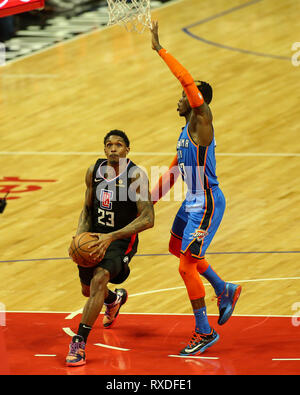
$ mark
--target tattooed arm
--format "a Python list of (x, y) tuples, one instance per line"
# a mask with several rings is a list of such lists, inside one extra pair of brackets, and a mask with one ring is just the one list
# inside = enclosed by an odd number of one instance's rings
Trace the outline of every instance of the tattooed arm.
[(154, 214), (153, 205), (150, 200), (150, 193), (148, 201), (138, 201), (137, 204), (139, 216), (133, 221), (125, 227), (121, 229), (110, 234), (112, 238), (112, 241), (119, 239), (131, 237), (133, 235), (153, 227), (154, 225)]

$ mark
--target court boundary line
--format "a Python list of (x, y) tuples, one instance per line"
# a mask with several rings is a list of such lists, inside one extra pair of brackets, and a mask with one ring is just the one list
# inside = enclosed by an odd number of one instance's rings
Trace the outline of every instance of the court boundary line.
[[(220, 360), (220, 356), (207, 356), (191, 355), (169, 354), (167, 353), (165, 356), (169, 358), (189, 359), (210, 360)], [(117, 351), (128, 352), (134, 351), (144, 352), (142, 351), (134, 349), (124, 348), (108, 345), (110, 344), (96, 343), (90, 343), (94, 346), (108, 349)], [(300, 361), (300, 359), (298, 356), (294, 356), (278, 357), (272, 356), (268, 358), (273, 362), (296, 362)], [(166, 315), (164, 316), (172, 315), (176, 315), (181, 316), (186, 315), (193, 316), (193, 314), (185, 314), (163, 313), (120, 313), (123, 315), (129, 314), (142, 315)], [(287, 318), (287, 316), (278, 315), (274, 316), (270, 315), (244, 315), (246, 317), (254, 317), (277, 318)], [(33, 356), (37, 358), (39, 357), (46, 358), (57, 357), (57, 354), (46, 354), (34, 353)], [(69, 328), (61, 328), (65, 334), (69, 336), (73, 336), (74, 332)], [(209, 316), (219, 316), (216, 314), (212, 314)], [(58, 312), (51, 312), (55, 314), (58, 314)], [(243, 316), (243, 315), (232, 315), (235, 316)], [(24, 313), (30, 313), (29, 311)], [(49, 313), (48, 311), (43, 313)], [(10, 312), (13, 313), (13, 311)]]
[[(104, 151), (95, 152), (85, 151), (87, 152), (73, 151), (68, 152), (64, 151), (4, 151), (0, 151), (0, 155), (5, 156), (43, 156), (98, 156), (104, 155)], [(296, 157), (300, 157), (300, 153), (294, 152), (284, 152), (280, 153), (276, 152), (231, 152), (233, 153), (219, 152), (221, 153), (216, 152), (216, 156), (232, 157)], [(134, 151), (130, 153), (130, 156), (172, 156), (176, 152), (134, 152)]]
[[(229, 282), (240, 283), (256, 282), (273, 281), (281, 281), (296, 280), (300, 280), (300, 277), (283, 277), (281, 278), (272, 278), (258, 279), (238, 280), (232, 280)], [(182, 289), (186, 289), (186, 287), (184, 286), (177, 286), (179, 287), (163, 288), (165, 289), (152, 290), (134, 294), (129, 295), (128, 297), (133, 297), (146, 295), (156, 293), (165, 292)], [(209, 286), (211, 284), (207, 283), (202, 284), (205, 286)]]
[[(205, 254), (210, 255), (232, 255), (263, 254), (296, 254), (300, 253), (300, 251), (231, 251), (225, 252), (227, 251), (223, 252), (208, 252)], [(69, 257), (54, 257), (52, 258), (30, 258), (26, 259), (4, 260), (0, 260), (0, 263), (26, 262), (43, 261), (67, 260), (68, 260), (72, 259)], [(156, 254), (137, 254), (133, 257), (141, 257), (170, 256), (174, 256), (170, 253), (158, 253)]]
[(272, 361), (300, 361), (300, 358), (272, 358)]
[(278, 55), (274, 55), (261, 52), (253, 51), (241, 48), (234, 47), (213, 41), (204, 38), (198, 35), (192, 33), (188, 30), (201, 24), (204, 24), (212, 20), (217, 19), (226, 15), (240, 10), (241, 9), (248, 7), (261, 2), (263, 0), (252, 0), (250, 1), (220, 12), (211, 16), (182, 28), (182, 31), (189, 36), (208, 45), (223, 49), (234, 52), (242, 53), (243, 54), (252, 55), (257, 57), (270, 58), (272, 59), (290, 61), (290, 57), (286, 56)]
[[(251, 317), (256, 318), (254, 317), (276, 318), (288, 318), (299, 317), (294, 314), (290, 315), (280, 315), (268, 314), (270, 315), (262, 314), (232, 314), (232, 317)], [(7, 310), (6, 313), (35, 314), (69, 314), (69, 315), (74, 313), (76, 312), (64, 311), (34, 311), (12, 310)], [(189, 316), (193, 317), (195, 315), (192, 313), (157, 313), (153, 312), (147, 313), (133, 312), (121, 312), (118, 314), (123, 315), (167, 315), (174, 316), (174, 315), (181, 316)], [(214, 316), (218, 317), (220, 315), (218, 314), (207, 314), (208, 318), (210, 316)], [(82, 314), (78, 312), (79, 311), (78, 309), (77, 313), (78, 314)], [(73, 319), (71, 318), (64, 318), (67, 319)]]
[(191, 355), (185, 355), (187, 356), (179, 355), (175, 355), (171, 354), (169, 355), (168, 356), (168, 357), (183, 358), (185, 359), (190, 358), (196, 359), (211, 360), (217, 360), (220, 358), (218, 357), (207, 357)]

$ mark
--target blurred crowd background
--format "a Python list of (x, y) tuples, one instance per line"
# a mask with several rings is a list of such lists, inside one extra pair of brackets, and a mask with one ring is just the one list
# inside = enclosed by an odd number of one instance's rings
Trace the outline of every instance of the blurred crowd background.
[(46, 0), (44, 9), (14, 15), (8, 17), (0, 18), (0, 41), (4, 42), (15, 36), (16, 32), (23, 29), (30, 25), (39, 25), (43, 27), (48, 19), (58, 15), (64, 15), (67, 17), (84, 11), (105, 2), (105, 0)]
[[(106, 4), (106, 0), (45, 0), (45, 8), (42, 10), (37, 10), (2, 18), (0, 18), (0, 41), (4, 42), (14, 37), (18, 30), (26, 29), (27, 26), (34, 25), (40, 25), (41, 27), (45, 26), (48, 19), (59, 15), (63, 15), (67, 18), (95, 8), (102, 4)], [(161, 4), (171, 0), (160, 0)], [(131, 0), (126, 0), (127, 2), (131, 2)]]

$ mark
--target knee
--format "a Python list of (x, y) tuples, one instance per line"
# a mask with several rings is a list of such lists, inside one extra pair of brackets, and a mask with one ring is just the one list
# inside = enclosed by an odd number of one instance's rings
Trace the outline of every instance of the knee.
[(181, 266), (183, 265), (179, 265), (179, 271), (178, 269), (180, 276), (181, 276), (183, 280), (184, 279), (188, 276), (188, 272), (185, 270), (186, 269)]
[(186, 286), (189, 297), (191, 301), (197, 300), (205, 297), (205, 290), (201, 279), (197, 270), (197, 261), (188, 255), (181, 255), (179, 268), (179, 272)]
[(197, 268), (197, 261), (190, 256), (189, 254), (187, 255), (185, 255), (181, 254), (180, 259), (179, 268), (179, 272), (182, 278), (191, 277), (198, 275)]
[(109, 273), (106, 269), (102, 269), (102, 267), (94, 276), (91, 282), (91, 290), (93, 294), (104, 289), (105, 291), (106, 287), (106, 286), (110, 278), (110, 274)]
[(194, 265), (190, 264), (188, 264), (182, 259), (180, 259), (179, 270), (179, 272), (182, 278), (189, 277), (187, 276), (192, 276), (195, 271), (195, 269)]

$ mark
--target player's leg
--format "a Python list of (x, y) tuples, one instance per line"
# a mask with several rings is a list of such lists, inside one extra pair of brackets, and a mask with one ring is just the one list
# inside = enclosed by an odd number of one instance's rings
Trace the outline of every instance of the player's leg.
[[(128, 295), (126, 289), (115, 289), (115, 293), (108, 288), (108, 293), (104, 301), (104, 305), (106, 306), (106, 310), (103, 321), (103, 325), (105, 328), (110, 327), (112, 323), (116, 318), (121, 306), (127, 301)], [(90, 286), (83, 283), (81, 283), (82, 289), (82, 294), (86, 297), (90, 297)], [(118, 277), (122, 277), (122, 281), (118, 281), (117, 283), (121, 283), (128, 277), (129, 271), (128, 264), (126, 269), (124, 268), (122, 272)]]
[(217, 333), (210, 326), (208, 322), (206, 308), (204, 300), (205, 295), (205, 291), (198, 269), (205, 238), (210, 236), (209, 230), (214, 212), (214, 203), (211, 191), (205, 191), (205, 201), (201, 203), (200, 201), (191, 199), (186, 207), (187, 217), (188, 220), (183, 232), (182, 239), (180, 265), (180, 273), (185, 283), (192, 306), (195, 317), (196, 328), (191, 340), (185, 349), (181, 351), (181, 355), (193, 355), (197, 353), (202, 352), (217, 341), (219, 337)]
[[(118, 304), (123, 305), (127, 299), (127, 291), (122, 289), (115, 289), (115, 293), (109, 289), (106, 291), (108, 291), (107, 295), (104, 300), (104, 305), (107, 306), (106, 311), (112, 313), (112, 310), (114, 310), (116, 305)], [(90, 297), (90, 285), (84, 284), (86, 283), (82, 282), (85, 281), (89, 284), (91, 280), (92, 276), (92, 274), (89, 280), (83, 275), (83, 278), (85, 277), (86, 278), (81, 280), (82, 294), (86, 297)], [(125, 278), (126, 271), (130, 271), (127, 264), (127, 270), (123, 269), (122, 279), (123, 278)], [(107, 313), (106, 316), (105, 320), (110, 319), (108, 320), (112, 320), (112, 314)], [(124, 294), (126, 294), (126, 298), (124, 301)], [(121, 295), (121, 301), (120, 299), (119, 301), (120, 297)], [(105, 327), (109, 325), (104, 325)], [(114, 316), (115, 318), (115, 314), (113, 314)], [(119, 294), (122, 293), (122, 295)]]
[(180, 258), (181, 254), (181, 246), (183, 234), (186, 225), (188, 220), (187, 214), (185, 210), (185, 201), (184, 201), (181, 206), (176, 215), (171, 229), (171, 234), (169, 242), (169, 252), (178, 258)]
[(77, 335), (73, 336), (69, 349), (69, 352), (66, 359), (67, 366), (80, 366), (86, 363), (85, 349), (88, 337), (97, 318), (102, 308), (105, 298), (108, 294), (107, 284), (111, 275), (107, 270), (100, 267), (96, 267), (94, 274), (90, 284), (89, 297), (84, 307), (81, 321), (78, 328)]
[(189, 250), (188, 250), (186, 254), (181, 254), (180, 259), (179, 272), (185, 284), (192, 307), (195, 319), (195, 330), (189, 343), (180, 353), (182, 355), (195, 355), (204, 351), (218, 340), (219, 336), (210, 325), (208, 321), (205, 300), (205, 289), (197, 269), (198, 260), (192, 257)]
[(192, 255), (200, 259), (198, 263), (198, 272), (210, 282), (214, 289), (217, 296), (223, 292), (225, 285), (225, 283), (212, 268), (205, 259), (205, 254), (207, 249), (211, 243), (220, 225), (225, 209), (225, 199), (223, 194), (221, 190), (217, 188), (216, 190), (207, 192), (207, 198), (208, 204), (211, 208), (209, 213), (207, 209), (206, 219), (201, 222), (200, 229), (206, 232), (203, 237), (195, 243), (192, 247)]
[(189, 251), (185, 255), (181, 254), (179, 268), (179, 272), (185, 284), (188, 295), (194, 312), (195, 318), (195, 330), (200, 333), (204, 333), (206, 334), (211, 332), (211, 329), (207, 319), (205, 301), (205, 289), (202, 281), (198, 273), (197, 268), (197, 261), (194, 257), (193, 259)]
[[(115, 288), (114, 292), (110, 290), (104, 302), (105, 310), (102, 323), (104, 329), (108, 329), (112, 327), (115, 323), (119, 313), (120, 309), (126, 302), (128, 298), (128, 293), (126, 289), (122, 288)], [(128, 277), (130, 273), (130, 270), (128, 265), (130, 260), (126, 255), (124, 258), (124, 251), (119, 251), (114, 257), (116, 263), (120, 268), (118, 275), (112, 278), (110, 282), (114, 284), (119, 284), (124, 282)], [(129, 259), (127, 261), (126, 256)]]
[(197, 267), (198, 272), (213, 286), (217, 297), (219, 310), (220, 314), (218, 322), (221, 325), (228, 321), (232, 314), (237, 301), (241, 292), (241, 286), (224, 281), (214, 270), (210, 264), (206, 261), (205, 256), (206, 251), (218, 229), (222, 220), (225, 208), (225, 199), (221, 190), (217, 188), (217, 189), (211, 192), (214, 210), (208, 227), (206, 228), (207, 234), (200, 242), (198, 258), (200, 258)]
[[(93, 278), (91, 282), (90, 291), (90, 295), (84, 307), (81, 322), (81, 324), (91, 328), (95, 322), (101, 311), (105, 299), (108, 295), (108, 290), (107, 285), (110, 278), (110, 274), (108, 270), (101, 267), (97, 267), (94, 274)], [(87, 340), (87, 336), (84, 336), (85, 340)]]
[[(115, 289), (115, 292), (114, 292), (109, 289), (108, 290), (108, 294), (104, 301), (104, 305), (110, 306), (111, 305), (116, 303), (118, 297), (117, 293), (118, 289)], [(90, 296), (90, 286), (88, 286), (82, 283), (82, 292), (83, 296), (88, 297)], [(123, 301), (122, 305), (124, 303)]]
[(186, 201), (184, 201), (181, 206), (174, 220), (172, 227), (169, 245), (169, 251), (174, 255), (180, 259), (179, 270), (181, 276), (185, 284), (195, 317), (195, 330), (191, 341), (184, 350), (180, 351), (182, 355), (192, 355), (204, 351), (209, 346), (208, 344), (216, 338), (215, 332), (211, 329), (207, 319), (205, 301), (205, 290), (202, 282), (197, 270), (197, 266), (198, 260), (192, 257), (189, 251), (185, 254), (182, 253), (182, 242), (189, 244), (185, 237), (183, 241), (184, 235), (189, 232), (187, 230), (189, 217), (186, 208)]
[[(119, 289), (116, 288), (114, 292), (108, 289), (108, 294), (104, 300), (104, 304), (106, 307), (106, 309), (103, 320), (103, 325), (105, 329), (111, 327), (117, 316), (119, 312), (121, 306), (127, 301), (128, 295), (127, 291), (121, 288)], [(127, 278), (129, 273), (129, 269), (128, 264), (126, 270), (124, 266), (122, 273), (118, 276), (123, 278), (114, 283), (119, 283), (123, 282)], [(90, 287), (85, 284), (81, 283), (82, 289), (82, 294), (87, 297), (91, 296), (90, 295)]]
[[(111, 276), (110, 282), (114, 284), (121, 284), (127, 279), (130, 273), (129, 263), (137, 251), (138, 241), (138, 237), (132, 237), (134, 238), (123, 240), (118, 240), (106, 254), (106, 259), (114, 262), (114, 267), (115, 269)], [(103, 319), (103, 325), (104, 329), (109, 329), (114, 325), (118, 316), (120, 309), (126, 302), (128, 298), (128, 292), (123, 288), (116, 288), (114, 292), (110, 291), (104, 302), (105, 307), (106, 307)], [(103, 265), (105, 268), (105, 261)]]
[[(67, 366), (79, 366), (85, 364), (85, 349), (88, 337), (97, 318), (98, 317), (105, 302), (110, 302), (116, 305), (120, 294), (114, 293), (107, 288), (107, 283), (117, 277), (123, 271), (123, 266), (120, 255), (119, 241), (111, 243), (103, 259), (96, 268), (85, 268), (79, 267), (79, 274), (82, 286), (82, 291), (88, 299), (84, 307), (81, 321), (78, 328), (77, 335), (72, 338), (68, 355), (66, 361)], [(127, 293), (124, 289), (127, 298)]]
[(210, 282), (214, 289), (216, 296), (218, 296), (224, 291), (226, 282), (215, 272), (211, 266), (204, 257), (202, 259), (198, 260), (197, 269), (199, 274), (203, 276), (206, 280)]

